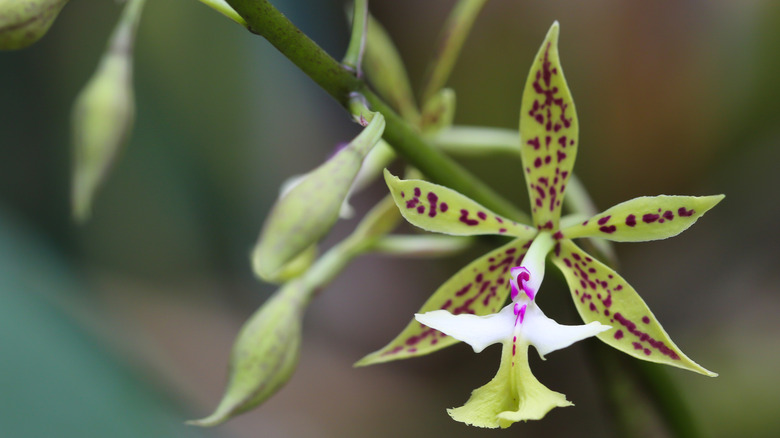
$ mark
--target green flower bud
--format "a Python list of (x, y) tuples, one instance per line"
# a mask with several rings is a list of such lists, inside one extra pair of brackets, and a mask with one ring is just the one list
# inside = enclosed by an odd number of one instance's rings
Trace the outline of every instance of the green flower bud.
[(48, 30), (68, 0), (0, 0), (0, 50), (16, 50), (24, 48), (38, 41)]
[(418, 122), (419, 114), (405, 66), (395, 45), (387, 32), (383, 27), (373, 16), (369, 15), (366, 37), (366, 45), (363, 60), (363, 68), (369, 81), (374, 87), (379, 95), (385, 98), (392, 107), (396, 109), (403, 118), (413, 124)]
[[(317, 244), (314, 244), (309, 247), (298, 254), (280, 268), (276, 275), (275, 281), (281, 283), (289, 281), (300, 276), (305, 273), (316, 259), (318, 254)], [(262, 270), (262, 261), (253, 254), (252, 264), (255, 272)]]
[(427, 135), (434, 135), (441, 131), (450, 127), (453, 123), (456, 105), (456, 98), (454, 90), (445, 87), (435, 94), (426, 103), (423, 109), (421, 119), (421, 125), (423, 132)]
[(189, 421), (188, 424), (200, 426), (215, 426), (239, 414), (254, 408), (272, 396), (290, 379), (297, 365), (300, 351), (302, 317), (308, 291), (303, 281), (294, 281), (287, 284), (273, 296), (245, 323), (236, 340), (231, 354), (227, 387), (220, 403), (214, 412), (206, 418)]
[(95, 73), (76, 99), (72, 112), (73, 152), (72, 210), (74, 218), (81, 223), (90, 216), (92, 200), (97, 189), (105, 179), (123, 145), (126, 141), (132, 128), (135, 110), (132, 82), (132, 49), (135, 31), (144, 0), (131, 0), (126, 7), (107, 49)]
[(376, 113), (367, 127), (351, 142), (338, 151), (335, 155), (317, 168), (304, 176), (282, 197), (277, 201), (267, 219), (252, 255), (254, 271), (259, 277), (267, 281), (278, 281), (280, 277), (280, 270), (291, 260), (304, 250), (319, 241), (331, 228), (338, 219), (342, 204), (348, 193), (366, 155), (380, 139), (385, 126), (384, 116)]

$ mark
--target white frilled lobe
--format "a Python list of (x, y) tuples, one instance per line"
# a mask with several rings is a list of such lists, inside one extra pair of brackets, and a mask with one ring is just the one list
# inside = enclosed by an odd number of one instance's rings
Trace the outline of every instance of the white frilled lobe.
[(549, 233), (543, 232), (536, 237), (520, 266), (511, 270), (512, 302), (497, 313), (485, 316), (466, 314), (454, 315), (444, 310), (440, 310), (414, 315), (419, 322), (469, 344), (477, 354), (493, 343), (502, 343), (504, 347), (501, 366), (497, 375), (490, 383), (474, 391), (468, 402), (463, 407), (448, 410), (455, 420), (482, 427), (507, 427), (516, 421), (541, 418), (554, 407), (571, 405), (563, 395), (547, 389), (533, 377), (528, 366), (527, 351), (529, 345), (533, 345), (543, 359), (545, 355), (611, 328), (598, 322), (575, 326), (562, 325), (545, 316), (534, 300), (543, 279), (545, 258), (555, 243)]

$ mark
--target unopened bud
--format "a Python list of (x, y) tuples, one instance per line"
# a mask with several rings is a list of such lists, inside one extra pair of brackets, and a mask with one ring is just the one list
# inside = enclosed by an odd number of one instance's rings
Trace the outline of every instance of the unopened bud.
[(257, 406), (275, 394), (291, 377), (297, 365), (300, 351), (302, 317), (306, 302), (306, 294), (304, 281), (293, 281), (282, 288), (263, 305), (244, 325), (234, 343), (230, 358), (228, 382), (222, 400), (214, 412), (206, 418), (189, 421), (189, 424), (200, 426), (214, 426)]
[(144, 0), (130, 0), (95, 73), (76, 99), (72, 113), (73, 155), (72, 212), (75, 220), (84, 222), (90, 215), (92, 201), (97, 189), (105, 179), (123, 145), (126, 141), (132, 128), (135, 110), (132, 82), (132, 48), (135, 30)]
[(376, 113), (367, 127), (351, 142), (341, 149), (327, 161), (306, 175), (275, 204), (265, 223), (258, 242), (252, 254), (254, 268), (257, 275), (267, 281), (278, 281), (281, 268), (304, 250), (319, 241), (331, 228), (338, 219), (342, 204), (348, 193), (366, 155), (380, 139), (386, 125), (382, 114)]
[(0, 50), (16, 50), (24, 48), (38, 41), (48, 30), (68, 0), (0, 0)]
[(456, 105), (456, 96), (454, 90), (449, 88), (445, 88), (434, 94), (431, 99), (427, 101), (423, 109), (421, 119), (421, 125), (423, 132), (427, 135), (434, 135), (441, 131), (450, 127), (453, 123)]

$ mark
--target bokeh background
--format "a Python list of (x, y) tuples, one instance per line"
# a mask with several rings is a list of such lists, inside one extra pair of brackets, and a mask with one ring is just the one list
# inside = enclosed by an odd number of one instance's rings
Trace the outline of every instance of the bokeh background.
[[(338, 106), (267, 43), (193, 0), (149, 1), (140, 26), (136, 51), (137, 122), (131, 141), (97, 199), (92, 220), (81, 228), (69, 221), (69, 112), (73, 99), (93, 71), (121, 7), (114, 1), (80, 0), (67, 5), (46, 37), (28, 50), (0, 53), (0, 435), (10, 437), (285, 437), (569, 436), (602, 437), (614, 433), (602, 395), (580, 345), (531, 362), (540, 381), (568, 396), (577, 407), (553, 410), (543, 421), (515, 425), (508, 431), (480, 431), (449, 420), (444, 408), (463, 404), (471, 390), (490, 380), (498, 366), (497, 346), (477, 356), (463, 344), (429, 357), (359, 369), (350, 365), (393, 338), (438, 284), (491, 244), (482, 242), (466, 254), (444, 260), (396, 260), (372, 256), (359, 259), (313, 303), (306, 315), (301, 362), (291, 382), (261, 408), (208, 431), (184, 425), (182, 421), (207, 415), (220, 399), (231, 342), (243, 322), (275, 289), (252, 278), (248, 255), (282, 180), (315, 167), (335, 146), (358, 132)], [(516, 128), (522, 85), (534, 54), (553, 19), (561, 21), (560, 51), (582, 125), (577, 171), (602, 209), (637, 195), (726, 193), (726, 200), (682, 236), (668, 241), (617, 245), (623, 276), (637, 288), (681, 349), (721, 377), (713, 379), (674, 369), (669, 372), (706, 435), (716, 437), (773, 437), (780, 434), (779, 253), (780, 117), (780, 1), (747, 0), (626, 2), (616, 0), (523, 2), (493, 0), (479, 17), (449, 83), (458, 93), (456, 123)], [(451, 1), (375, 0), (370, 6), (396, 41), (417, 88)], [(348, 39), (342, 1), (274, 1), (291, 19), (335, 57), (342, 57)], [(526, 202), (519, 164), (502, 157), (487, 157), (467, 164), (521, 206)], [(566, 289), (551, 276), (542, 305), (560, 320), (575, 322)], [(364, 211), (383, 193), (378, 184), (354, 202)], [(340, 222), (326, 246), (351, 229), (355, 221)], [(663, 436), (650, 426), (646, 436)]]

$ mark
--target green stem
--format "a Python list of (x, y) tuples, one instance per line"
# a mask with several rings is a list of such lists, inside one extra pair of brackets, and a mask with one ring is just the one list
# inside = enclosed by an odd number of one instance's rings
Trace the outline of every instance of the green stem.
[(483, 156), (487, 154), (506, 154), (520, 159), (520, 150), (521, 146), (520, 135), (518, 131), (509, 129), (471, 126), (459, 126), (455, 125), (448, 128), (437, 134), (432, 140), (436, 147), (450, 154), (462, 157), (475, 156)]
[(472, 198), (491, 210), (521, 222), (530, 223), (529, 217), (461, 166), (433, 147), (414, 129), (377, 96), (361, 81), (304, 34), (267, 0), (226, 0), (246, 20), (249, 30), (265, 38), (344, 107), (348, 108), (351, 93), (362, 93), (372, 109), (384, 115), (387, 123), (384, 138), (400, 155), (434, 181), (443, 184)]
[(440, 35), (437, 52), (437, 56), (432, 62), (422, 97), (423, 107), (445, 84), (458, 57), (461, 48), (477, 16), (481, 10), (486, 0), (460, 0), (448, 18)]
[(366, 29), (368, 18), (368, 0), (355, 0), (354, 10), (352, 16), (352, 31), (350, 41), (346, 53), (342, 62), (345, 66), (352, 69), (358, 78), (362, 77), (362, 59), (365, 48), (366, 40)]

